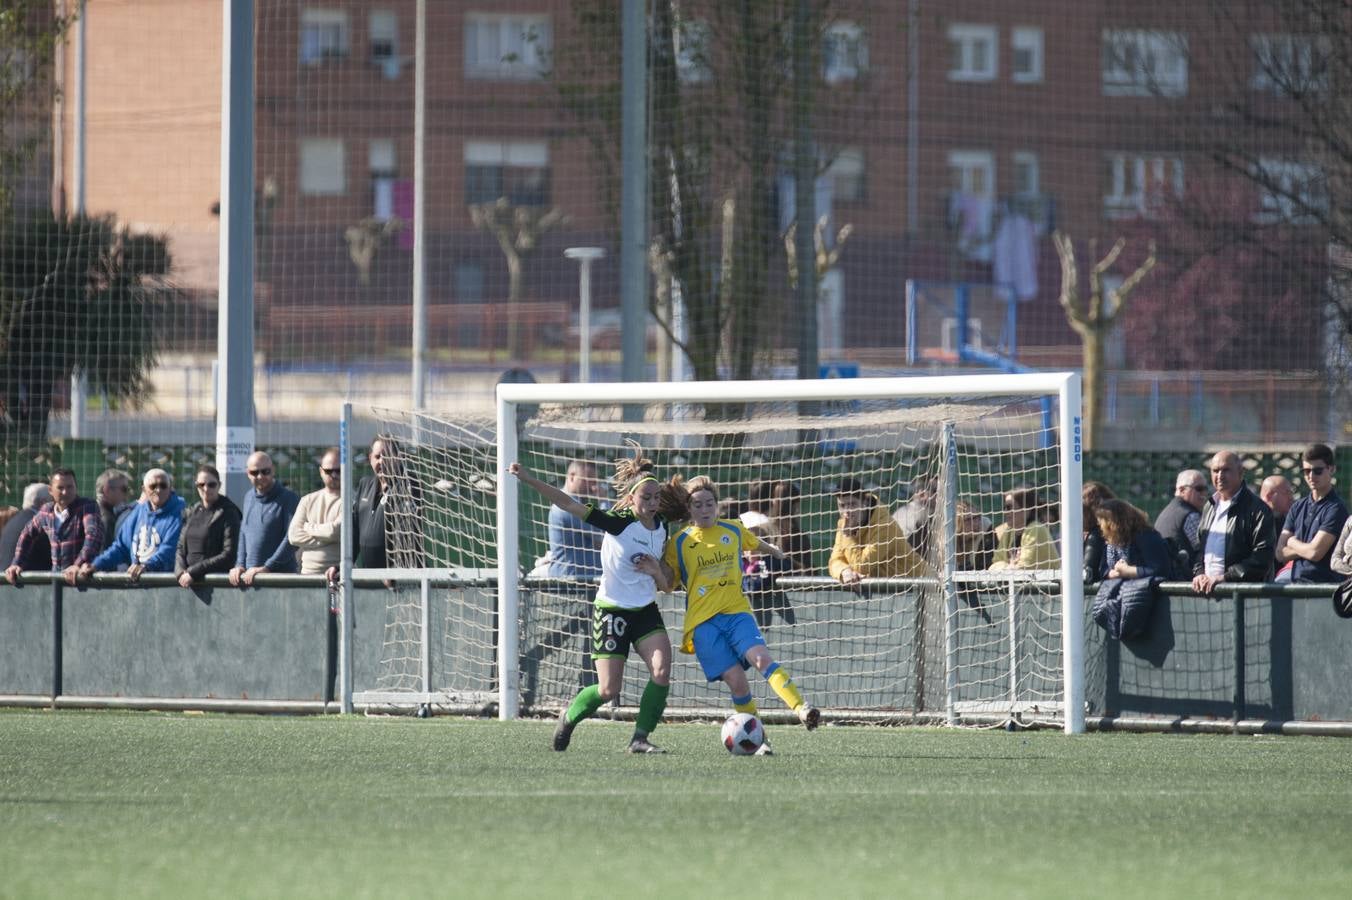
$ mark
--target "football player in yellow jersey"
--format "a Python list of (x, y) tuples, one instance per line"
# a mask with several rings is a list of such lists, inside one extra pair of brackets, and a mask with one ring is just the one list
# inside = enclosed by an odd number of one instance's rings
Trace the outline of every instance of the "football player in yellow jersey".
[(718, 496), (713, 482), (701, 475), (686, 483), (691, 523), (668, 541), (663, 560), (676, 575), (676, 585), (684, 585), (688, 596), (683, 626), (682, 652), (695, 654), (708, 681), (722, 680), (729, 688), (737, 712), (757, 713), (745, 671), (752, 664), (810, 731), (820, 723), (820, 711), (806, 702), (786, 670), (773, 659), (758, 628), (742, 586), (742, 551), (753, 550), (784, 559), (782, 549), (759, 538), (736, 520), (718, 518)]

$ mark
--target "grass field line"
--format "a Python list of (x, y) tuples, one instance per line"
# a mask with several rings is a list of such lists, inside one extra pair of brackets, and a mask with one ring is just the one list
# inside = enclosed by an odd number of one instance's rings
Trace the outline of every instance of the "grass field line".
[[(1170, 801), (1215, 797), (1215, 790), (1197, 790), (1117, 791), (1101, 789), (1067, 790), (1044, 789), (1016, 790), (993, 788), (986, 790), (963, 789), (948, 785), (941, 788), (869, 788), (798, 789), (799, 798), (818, 797), (833, 800), (846, 797), (876, 798), (882, 792), (888, 797), (932, 798), (937, 797), (1091, 800), (1103, 803), (1125, 800), (1136, 802), (1151, 796)], [(468, 799), (512, 799), (590, 797), (632, 798), (647, 797), (663, 791), (610, 788), (591, 788), (584, 790), (550, 788), (546, 789), (483, 789), (419, 792), (418, 797), (429, 800)], [(680, 794), (686, 797), (725, 797), (729, 794), (725, 783), (711, 788), (682, 788)], [(1323, 799), (1350, 792), (1346, 789), (1339, 791), (1288, 791), (1288, 798)], [(407, 795), (368, 795), (372, 801), (400, 802), (407, 799)]]

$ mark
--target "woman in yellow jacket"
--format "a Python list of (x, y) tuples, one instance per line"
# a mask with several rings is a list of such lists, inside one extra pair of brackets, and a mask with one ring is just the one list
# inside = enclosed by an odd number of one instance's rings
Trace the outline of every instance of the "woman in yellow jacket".
[(875, 495), (867, 491), (857, 479), (848, 476), (842, 480), (836, 496), (840, 517), (828, 568), (830, 576), (843, 584), (853, 585), (868, 577), (918, 577), (928, 574), (928, 568), (923, 560), (913, 549), (896, 523)]
[(1036, 490), (1029, 488), (1011, 490), (1004, 498), (1006, 521), (996, 528), (997, 543), (990, 570), (995, 571), (1012, 569), (1029, 570), (1055, 569), (1060, 567), (1059, 553), (1047, 525), (1038, 519), (1040, 505)]

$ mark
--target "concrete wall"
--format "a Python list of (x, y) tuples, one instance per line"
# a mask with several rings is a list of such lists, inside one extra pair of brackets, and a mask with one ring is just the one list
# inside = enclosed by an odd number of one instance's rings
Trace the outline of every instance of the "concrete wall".
[[(1310, 586), (1291, 590), (1320, 596), (1229, 597), (1219, 600), (1179, 594), (1164, 597), (1157, 605), (1149, 632), (1142, 640), (1119, 642), (1108, 640), (1102, 630), (1092, 626), (1086, 635), (1091, 702), (1099, 690), (1097, 713), (1232, 717), (1238, 699), (1242, 704), (1241, 719), (1352, 721), (1352, 621), (1337, 618), (1327, 593), (1332, 589)], [(1238, 641), (1236, 614), (1237, 603), (1243, 603), (1242, 642)], [(1242, 680), (1239, 674), (1238, 648), (1242, 650)]]
[[(68, 588), (36, 583), (16, 589), (0, 582), (0, 695), (295, 701), (323, 701), (334, 657), (327, 592), (323, 587), (216, 588), (193, 592), (174, 587)], [(1352, 721), (1352, 622), (1336, 618), (1324, 589), (1297, 588), (1312, 596), (1244, 597), (1242, 622), (1237, 628), (1237, 600), (1174, 595), (1160, 600), (1147, 638), (1125, 643), (1107, 640), (1101, 629), (1086, 620), (1087, 696), (1093, 714), (1234, 717), (1238, 700), (1242, 719)], [(790, 593), (800, 620), (792, 627), (777, 619), (763, 630), (768, 643), (813, 700), (824, 707), (942, 711), (944, 704), (942, 606), (907, 593), (859, 596), (837, 589)], [(1021, 599), (1016, 621), (1023, 650), (1012, 666), (1005, 652), (1009, 617), (994, 594), (958, 611), (961, 632), (954, 648), (962, 672), (960, 702), (1003, 699), (1011, 672), (1054, 673), (1059, 653), (1057, 598)], [(353, 668), (356, 691), (420, 690), (418, 586), (389, 588), (377, 584), (354, 592)], [(576, 690), (591, 607), (582, 596), (524, 592), (519, 630), (524, 706), (547, 708), (567, 699)], [(494, 594), (486, 588), (431, 588), (429, 641), (434, 690), (486, 694), (496, 692)], [(676, 653), (671, 707), (721, 705), (726, 699), (722, 686), (706, 684), (691, 657)], [(681, 597), (663, 597), (663, 611), (675, 644), (680, 641)], [(635, 702), (644, 680), (633, 670), (623, 701)], [(1237, 675), (1241, 647), (1244, 675)], [(1055, 691), (1054, 680), (1037, 689)]]

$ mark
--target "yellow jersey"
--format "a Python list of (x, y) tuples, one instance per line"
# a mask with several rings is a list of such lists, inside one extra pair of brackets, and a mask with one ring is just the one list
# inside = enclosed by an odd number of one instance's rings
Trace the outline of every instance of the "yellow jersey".
[(676, 587), (684, 585), (687, 595), (681, 652), (693, 653), (693, 631), (700, 624), (719, 614), (751, 613), (751, 606), (742, 589), (742, 553), (759, 548), (761, 541), (737, 520), (720, 519), (706, 528), (691, 524), (667, 541), (663, 559), (676, 576)]

